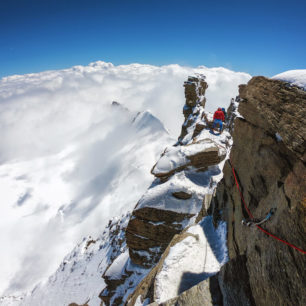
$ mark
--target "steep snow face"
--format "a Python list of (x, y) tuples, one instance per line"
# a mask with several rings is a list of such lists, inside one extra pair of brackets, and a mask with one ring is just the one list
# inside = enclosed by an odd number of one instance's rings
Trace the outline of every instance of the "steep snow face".
[(273, 79), (280, 80), (291, 83), (292, 84), (302, 88), (305, 90), (306, 90), (306, 69), (301, 69), (297, 70), (291, 70), (278, 74), (271, 78)]
[[(152, 180), (149, 171), (164, 148), (175, 142), (166, 130), (176, 137), (179, 133), (182, 120), (181, 110), (184, 100), (182, 84), (188, 75), (197, 72), (206, 74), (209, 85), (207, 106), (225, 106), (237, 92), (237, 84), (248, 82), (250, 75), (243, 73), (238, 73), (222, 68), (192, 68), (175, 65), (158, 67), (138, 64), (115, 66), (109, 63), (97, 62), (85, 67), (77, 66), (69, 69), (2, 78), (0, 82), (0, 127), (1, 131), (0, 154), (0, 188), (2, 199), (0, 210), (2, 220), (0, 226), (0, 242), (4, 251), (0, 253), (0, 292), (13, 293), (31, 288), (39, 281), (54, 271), (64, 257), (82, 237), (89, 235), (96, 236), (110, 218), (133, 208)], [(110, 107), (112, 100), (120, 101), (124, 107)]]
[(172, 247), (167, 257), (164, 262), (161, 270), (156, 277), (156, 302), (161, 303), (175, 297), (184, 291), (203, 280), (217, 273), (221, 267), (228, 259), (226, 241), (226, 223), (221, 222), (216, 230), (212, 223), (212, 216), (207, 216), (200, 223), (189, 228), (187, 232), (192, 234)]

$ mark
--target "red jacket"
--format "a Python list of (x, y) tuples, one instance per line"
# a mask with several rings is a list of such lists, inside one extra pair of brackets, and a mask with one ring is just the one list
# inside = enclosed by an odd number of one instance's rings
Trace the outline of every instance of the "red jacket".
[(218, 109), (214, 114), (213, 119), (217, 119), (222, 121), (226, 121), (225, 120), (224, 114), (221, 109), (220, 112)]

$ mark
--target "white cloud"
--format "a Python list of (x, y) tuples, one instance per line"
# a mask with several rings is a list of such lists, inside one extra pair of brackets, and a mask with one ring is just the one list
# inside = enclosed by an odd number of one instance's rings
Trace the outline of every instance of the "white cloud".
[[(0, 127), (1, 131), (0, 154), (0, 189), (2, 201), (0, 208), (2, 219), (0, 226), (2, 251), (0, 255), (1, 268), (0, 275), (0, 291), (12, 292), (31, 288), (35, 283), (55, 270), (64, 255), (85, 235), (96, 235), (110, 218), (132, 208), (153, 179), (149, 171), (163, 148), (179, 135), (183, 117), (184, 91), (182, 86), (188, 75), (198, 72), (206, 75), (209, 86), (207, 93), (207, 109), (212, 110), (218, 106), (227, 106), (231, 98), (238, 93), (238, 85), (247, 82), (251, 76), (244, 73), (236, 73), (223, 68), (194, 68), (172, 65), (159, 67), (138, 64), (115, 66), (109, 63), (97, 62), (85, 67), (78, 66), (63, 70), (3, 78), (0, 82)], [(131, 124), (136, 112), (148, 110), (164, 124), (174, 138), (169, 137), (158, 120), (147, 113)], [(113, 100), (120, 102), (131, 111), (109, 106)]]

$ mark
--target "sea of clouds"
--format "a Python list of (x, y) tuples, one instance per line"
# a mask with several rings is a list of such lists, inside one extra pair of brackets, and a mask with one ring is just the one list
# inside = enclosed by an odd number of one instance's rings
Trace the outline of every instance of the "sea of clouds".
[[(183, 67), (178, 65), (156, 66), (135, 64), (116, 66), (110, 63), (97, 62), (84, 66), (76, 66), (69, 69), (6, 77), (0, 80), (0, 192), (1, 196), (0, 253), (0, 294), (10, 294), (30, 289), (38, 282), (54, 272), (62, 259), (82, 237), (89, 235), (96, 236), (110, 219), (132, 209), (153, 179), (149, 171), (166, 145), (172, 144), (179, 134), (183, 120), (184, 90), (182, 86), (188, 75), (199, 73), (206, 75), (209, 86), (206, 94), (208, 110), (212, 111), (219, 106), (228, 107), (231, 98), (238, 94), (238, 85), (247, 82), (251, 76), (245, 73), (231, 71), (225, 68)], [(111, 106), (111, 101), (119, 101), (123, 106)], [(135, 119), (138, 112), (144, 112)]]

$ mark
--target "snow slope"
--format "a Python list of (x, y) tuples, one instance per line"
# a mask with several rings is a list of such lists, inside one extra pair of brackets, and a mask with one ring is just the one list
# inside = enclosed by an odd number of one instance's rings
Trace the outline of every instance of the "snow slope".
[(223, 264), (228, 260), (226, 241), (226, 223), (223, 222), (218, 225), (217, 229), (214, 228), (212, 221), (212, 216), (207, 216), (198, 224), (190, 227), (186, 232), (192, 234), (172, 247), (167, 257), (164, 262), (161, 270), (156, 277), (156, 302), (161, 303), (175, 297), (184, 291), (218, 272)]
[(0, 226), (1, 233), (6, 233), (0, 237), (1, 245), (6, 245), (6, 252), (2, 255), (6, 264), (1, 267), (2, 272), (1, 276), (2, 284), (9, 280), (10, 292), (19, 290), (24, 288), (24, 284), (34, 285), (42, 274), (47, 275), (54, 271), (64, 256), (79, 241), (86, 235), (97, 236), (111, 217), (119, 215), (133, 208), (139, 198), (151, 182), (150, 167), (164, 146), (173, 141), (168, 135), (160, 121), (147, 112), (139, 114), (134, 121), (129, 113), (119, 115), (115, 109), (116, 118), (120, 120), (120, 124), (112, 129), (104, 139), (99, 138), (92, 140), (86, 136), (80, 144), (70, 145), (67, 149), (58, 154), (41, 157), (30, 160), (10, 163), (0, 166), (0, 182), (6, 202), (0, 207), (1, 215), (6, 216)]
[(66, 306), (71, 303), (84, 304), (87, 302), (90, 306), (99, 306), (101, 302), (99, 295), (101, 291), (105, 286), (105, 282), (101, 276), (110, 264), (116, 257), (121, 258), (126, 252), (125, 234), (124, 230), (128, 222), (130, 215), (128, 214), (118, 218), (112, 219), (102, 233), (95, 239), (89, 236), (83, 239), (64, 259), (55, 273), (46, 280), (38, 285), (32, 290), (26, 294), (13, 297), (12, 296), (0, 298), (0, 304), (8, 306), (14, 305), (27, 306), (37, 306), (41, 305), (48, 306)]

